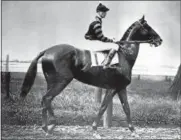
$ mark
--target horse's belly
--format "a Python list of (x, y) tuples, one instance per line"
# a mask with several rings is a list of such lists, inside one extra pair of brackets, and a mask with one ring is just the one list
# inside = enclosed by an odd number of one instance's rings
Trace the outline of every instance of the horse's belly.
[(103, 88), (109, 89), (113, 89), (120, 88), (126, 85), (128, 85), (128, 81), (123, 74), (119, 73), (119, 71), (115, 69), (107, 69), (103, 70), (102, 67), (93, 67), (87, 72), (80, 72), (76, 74), (75, 78), (80, 81), (87, 84)]

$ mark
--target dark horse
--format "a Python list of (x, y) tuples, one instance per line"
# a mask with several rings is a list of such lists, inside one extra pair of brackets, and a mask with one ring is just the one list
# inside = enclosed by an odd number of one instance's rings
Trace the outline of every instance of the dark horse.
[[(57, 96), (74, 78), (84, 83), (91, 85), (96, 86), (100, 88), (111, 89), (111, 92), (106, 93), (96, 118), (92, 125), (92, 129), (96, 130), (101, 117), (106, 109), (110, 100), (114, 97), (115, 94), (118, 94), (120, 100), (127, 118), (128, 125), (130, 130), (133, 131), (134, 129), (130, 115), (130, 110), (127, 98), (127, 94), (126, 87), (131, 83), (132, 68), (136, 60), (139, 50), (140, 43), (124, 43), (120, 45), (125, 47), (119, 47), (118, 53), (119, 59), (119, 63), (113, 66), (113, 68), (103, 69), (103, 66), (96, 66), (92, 67), (86, 71), (81, 70), (86, 66), (86, 56), (88, 55), (83, 55), (85, 51), (76, 48), (70, 45), (64, 44), (54, 46), (43, 51), (32, 61), (26, 74), (22, 87), (20, 95), (23, 99), (27, 95), (31, 88), (34, 82), (36, 76), (37, 70), (37, 64), (38, 60), (42, 57), (42, 67), (43, 71), (47, 84), (47, 91), (46, 95), (42, 99), (42, 107), (43, 105), (42, 114), (42, 121), (43, 125), (42, 127), (45, 132), (52, 132), (56, 124), (54, 113), (52, 108), (51, 103), (55, 96)], [(142, 41), (151, 45), (158, 46), (162, 44), (162, 40), (158, 34), (150, 27), (144, 17), (135, 22), (129, 27), (120, 41), (122, 42), (137, 41)], [(48, 121), (48, 113), (49, 115), (49, 124)], [(87, 49), (86, 52), (90, 53)]]

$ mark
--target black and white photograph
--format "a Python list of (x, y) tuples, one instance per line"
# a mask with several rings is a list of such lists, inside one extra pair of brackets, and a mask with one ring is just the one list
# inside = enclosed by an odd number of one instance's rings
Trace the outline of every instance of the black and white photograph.
[(1, 3), (1, 139), (8, 140), (33, 139), (41, 139), (45, 140), (56, 139), (176, 139), (181, 139), (181, 91), (180, 32), (180, 9), (181, 1), (81, 1), (19, 0), (2, 0)]

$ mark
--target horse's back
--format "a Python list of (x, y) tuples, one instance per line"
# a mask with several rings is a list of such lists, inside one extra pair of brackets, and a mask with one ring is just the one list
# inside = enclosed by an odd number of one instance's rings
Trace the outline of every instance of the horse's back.
[(76, 52), (75, 51), (75, 47), (71, 46), (73, 45), (65, 44), (58, 44), (60, 45), (55, 45), (47, 49), (43, 57), (42, 56), (42, 60), (47, 59), (51, 59), (51, 60), (63, 58), (64, 56), (70, 53)]
[(71, 51), (75, 51), (75, 47), (71, 45), (67, 44), (58, 44), (60, 45), (55, 45), (51, 47), (48, 49), (47, 48), (46, 54), (51, 54), (51, 53), (55, 54), (60, 53), (67, 53)]

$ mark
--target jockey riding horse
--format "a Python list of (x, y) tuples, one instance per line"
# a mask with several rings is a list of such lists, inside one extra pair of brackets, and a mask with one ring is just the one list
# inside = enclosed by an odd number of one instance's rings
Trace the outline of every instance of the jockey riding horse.
[[(28, 69), (23, 82), (21, 89), (20, 97), (23, 99), (26, 97), (34, 83), (36, 77), (38, 60), (41, 58), (42, 67), (43, 73), (47, 83), (47, 90), (46, 94), (42, 98), (42, 129), (47, 133), (51, 133), (54, 129), (57, 124), (55, 115), (52, 106), (52, 102), (54, 98), (64, 90), (73, 79), (77, 79), (77, 80), (86, 84), (109, 90), (111, 91), (106, 93), (105, 95), (95, 119), (92, 125), (93, 130), (97, 130), (100, 120), (107, 107), (109, 103), (116, 94), (118, 95), (122, 105), (124, 111), (126, 115), (128, 126), (131, 131), (134, 131), (134, 125), (133, 127), (130, 111), (130, 109), (127, 97), (127, 87), (131, 82), (132, 73), (132, 69), (136, 61), (141, 43), (148, 43), (157, 47), (162, 44), (162, 40), (158, 33), (149, 25), (143, 16), (142, 18), (134, 22), (127, 30), (119, 42), (123, 43), (124, 47), (114, 44), (120, 48), (117, 50), (118, 56), (119, 61), (114, 69), (103, 69), (102, 66), (97, 66), (91, 67), (86, 71), (82, 70), (87, 62), (91, 61), (90, 56), (91, 52), (87, 49), (85, 54), (85, 50), (81, 50), (69, 44), (60, 44), (52, 46), (45, 50), (39, 53), (32, 61)], [(109, 41), (113, 44), (110, 40), (102, 36), (101, 39), (104, 41)], [(88, 33), (85, 37), (93, 35)], [(92, 38), (96, 38), (94, 34)], [(97, 6), (100, 7), (105, 7), (103, 6)], [(131, 54), (129, 50), (131, 50)], [(101, 31), (100, 34), (101, 37)]]
[[(96, 9), (97, 15), (95, 18), (95, 22), (94, 20), (89, 26), (89, 28), (86, 34), (85, 35), (85, 39), (93, 41), (99, 41), (103, 43), (103, 45), (110, 45), (110, 47), (114, 45), (109, 52), (109, 53), (104, 61), (103, 65), (103, 69), (104, 69), (108, 68), (118, 48), (118, 45), (114, 43), (118, 42), (119, 41), (114, 41), (114, 40), (107, 37), (103, 35), (102, 28), (102, 19), (106, 17), (107, 13), (109, 10), (109, 8), (108, 8), (104, 5), (100, 3), (97, 7)], [(97, 45), (99, 45), (98, 42)]]

